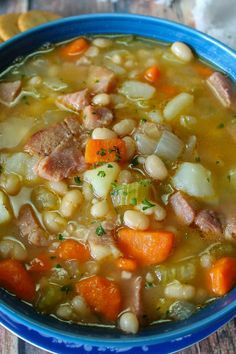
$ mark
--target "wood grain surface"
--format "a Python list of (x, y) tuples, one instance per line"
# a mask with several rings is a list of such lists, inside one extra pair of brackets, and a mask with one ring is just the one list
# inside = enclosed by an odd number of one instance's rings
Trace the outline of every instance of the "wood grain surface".
[[(84, 13), (113, 12), (126, 12), (144, 14), (166, 18), (192, 26), (194, 26), (191, 14), (191, 11), (194, 5), (194, 0), (175, 0), (170, 8), (160, 4), (155, 0), (0, 0), (0, 13), (13, 12), (23, 12), (32, 9), (41, 9), (54, 11), (64, 16), (78, 15)], [(180, 354), (236, 354), (236, 319), (235, 319), (206, 339), (189, 348), (178, 353)], [(2, 327), (0, 327), (0, 354), (45, 354), (46, 352), (26, 343)]]

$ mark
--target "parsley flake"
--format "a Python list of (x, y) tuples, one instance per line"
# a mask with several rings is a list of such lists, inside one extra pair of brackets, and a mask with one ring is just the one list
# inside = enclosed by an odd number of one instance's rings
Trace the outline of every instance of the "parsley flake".
[(58, 238), (60, 241), (64, 240), (64, 238), (63, 234), (59, 234), (58, 237)]
[(217, 127), (219, 129), (225, 128), (223, 127), (225, 126), (224, 123), (220, 123)]
[(103, 171), (99, 171), (97, 174), (97, 176), (102, 177), (102, 178), (106, 176), (106, 173)]
[(79, 176), (75, 176), (74, 178), (74, 182), (78, 185), (81, 185), (82, 184), (82, 180), (81, 179)]
[(4, 173), (3, 172), (3, 167), (4, 166), (0, 165), (0, 174)]
[(109, 168), (113, 168), (113, 165), (109, 164), (106, 166)]
[(103, 236), (105, 233), (106, 235), (106, 233), (103, 227), (101, 226), (103, 225), (99, 225), (96, 229), (96, 232), (97, 236)]
[(202, 161), (201, 160), (201, 159), (198, 155), (196, 158), (195, 156), (195, 161), (198, 162)]
[(60, 269), (63, 267), (59, 264), (57, 264), (56, 263), (55, 268)]
[(133, 198), (130, 200), (130, 204), (134, 206), (137, 205), (137, 198)]
[(131, 166), (134, 167), (139, 165), (138, 158), (138, 156), (134, 157), (131, 161)]
[(142, 203), (144, 206), (142, 208), (143, 212), (144, 211), (155, 206), (156, 205), (152, 203), (146, 199), (145, 198), (142, 202)]

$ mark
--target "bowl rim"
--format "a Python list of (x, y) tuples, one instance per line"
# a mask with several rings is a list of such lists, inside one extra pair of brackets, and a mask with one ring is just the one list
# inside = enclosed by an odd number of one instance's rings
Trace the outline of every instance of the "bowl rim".
[[(127, 336), (126, 341), (120, 344), (120, 338), (96, 338), (94, 339), (77, 333), (74, 337), (69, 334), (65, 334), (60, 330), (55, 330), (49, 326), (31, 318), (8, 305), (3, 303), (0, 299), (0, 311), (18, 322), (28, 326), (33, 329), (47, 336), (58, 337), (63, 340), (81, 344), (86, 344), (114, 346), (130, 346), (149, 345), (173, 340), (187, 336), (197, 330), (199, 326), (206, 327), (212, 323), (224, 318), (228, 318), (236, 314), (236, 301), (234, 300), (218, 311), (203, 319), (197, 321), (187, 327), (170, 331), (159, 334), (137, 334), (137, 336)], [(233, 59), (236, 61), (236, 52), (232, 49), (213, 38), (197, 30), (170, 20), (162, 19), (157, 17), (123, 13), (100, 13), (98, 14), (86, 14), (64, 18), (41, 25), (26, 32), (21, 33), (0, 45), (0, 55), (10, 47), (12, 47), (19, 39), (23, 40), (28, 38), (33, 34), (37, 33), (46, 29), (49, 30), (63, 23), (67, 23), (84, 20), (99, 19), (103, 20), (107, 18), (120, 20), (124, 18), (139, 21), (152, 21), (175, 29), (185, 33), (191, 37), (192, 34), (199, 36), (203, 42), (207, 42), (219, 47)], [(231, 291), (236, 295), (236, 289)]]

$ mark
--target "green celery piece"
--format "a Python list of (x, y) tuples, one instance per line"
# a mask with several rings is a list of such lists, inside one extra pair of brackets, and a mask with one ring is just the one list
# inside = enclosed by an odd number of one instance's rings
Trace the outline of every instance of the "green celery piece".
[(137, 181), (132, 183), (126, 184), (113, 185), (113, 188), (111, 192), (111, 196), (114, 207), (125, 206), (130, 205), (134, 205), (134, 201), (138, 204), (142, 202), (144, 200), (149, 198), (151, 181), (147, 179), (142, 179), (144, 180)]

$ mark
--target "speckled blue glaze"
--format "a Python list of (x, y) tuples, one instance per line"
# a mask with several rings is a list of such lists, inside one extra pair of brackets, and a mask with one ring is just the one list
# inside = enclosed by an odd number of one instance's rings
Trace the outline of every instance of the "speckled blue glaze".
[[(76, 354), (85, 353), (119, 353), (124, 352), (129, 354), (150, 353), (171, 353), (191, 345), (209, 335), (236, 315), (236, 289), (232, 290), (228, 295), (220, 299), (193, 315), (190, 319), (180, 322), (166, 323), (150, 326), (141, 330), (137, 335), (125, 335), (115, 328), (109, 328), (80, 326), (59, 321), (53, 317), (37, 314), (32, 307), (10, 295), (0, 288), (0, 323), (24, 339), (38, 346), (56, 353)], [(198, 55), (218, 67), (236, 80), (236, 53), (219, 42), (197, 31), (173, 22), (156, 18), (135, 15), (121, 14), (100, 14), (96, 15), (86, 15), (62, 19), (39, 27), (18, 35), (0, 46), (0, 71), (9, 66), (16, 57), (26, 55), (37, 49), (46, 42), (54, 43), (85, 34), (119, 33), (126, 34), (134, 34), (168, 42), (182, 41), (190, 45)]]

